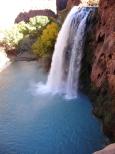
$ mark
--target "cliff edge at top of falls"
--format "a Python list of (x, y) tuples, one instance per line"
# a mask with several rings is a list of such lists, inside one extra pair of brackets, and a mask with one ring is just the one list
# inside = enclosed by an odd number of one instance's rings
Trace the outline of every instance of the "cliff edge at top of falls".
[(60, 11), (67, 8), (68, 9), (70, 10), (73, 6), (78, 5), (81, 3), (87, 5), (93, 6), (97, 6), (99, 2), (99, 0), (56, 0), (57, 10), (58, 11)]
[(69, 9), (73, 6), (75, 5), (79, 5), (80, 1), (81, 0), (56, 0), (57, 10), (58, 11), (60, 11), (66, 8), (70, 8)]
[(67, 4), (67, 8), (70, 8), (75, 5), (79, 5), (80, 4), (80, 0), (68, 0)]

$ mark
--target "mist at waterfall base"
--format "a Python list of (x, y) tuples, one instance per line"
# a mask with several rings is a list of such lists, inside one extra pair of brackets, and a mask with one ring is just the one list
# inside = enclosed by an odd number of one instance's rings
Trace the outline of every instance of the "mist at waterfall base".
[(82, 95), (77, 99), (66, 100), (62, 95), (39, 95), (35, 96), (31, 95), (30, 90), (34, 92), (34, 87), (29, 86), (33, 81), (38, 82), (40, 81), (45, 82), (47, 77), (47, 75), (39, 66), (38, 62), (17, 62), (10, 65), (10, 66), (0, 73), (0, 154), (90, 154), (103, 148), (105, 142), (105, 138), (101, 129), (101, 124), (92, 114), (92, 108), (91, 104), (86, 96)]
[(81, 61), (82, 57), (85, 34), (87, 18), (89, 14), (92, 10), (92, 8), (76, 6), (74, 6), (71, 10), (66, 19), (58, 35), (57, 41), (55, 45), (54, 53), (52, 59), (51, 67), (46, 84), (40, 83), (39, 83), (35, 86), (37, 87), (36, 94), (45, 94), (49, 93), (53, 95), (58, 94), (63, 94), (66, 99), (73, 99), (77, 97), (78, 96), (79, 76), (81, 65)]

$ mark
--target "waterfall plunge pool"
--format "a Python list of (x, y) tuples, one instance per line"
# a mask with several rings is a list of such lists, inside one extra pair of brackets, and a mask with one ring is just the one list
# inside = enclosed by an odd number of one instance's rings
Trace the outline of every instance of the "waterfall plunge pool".
[(105, 142), (105, 138), (101, 130), (101, 125), (99, 121), (92, 115), (92, 107), (87, 97), (80, 95), (78, 99), (68, 100), (70, 101), (65, 100), (62, 96), (38, 95), (34, 96), (35, 87), (32, 85), (41, 81), (45, 82), (47, 75), (39, 67), (38, 62), (17, 62), (10, 65), (7, 69), (0, 73), (0, 154), (91, 154), (95, 151), (99, 150), (103, 147)]

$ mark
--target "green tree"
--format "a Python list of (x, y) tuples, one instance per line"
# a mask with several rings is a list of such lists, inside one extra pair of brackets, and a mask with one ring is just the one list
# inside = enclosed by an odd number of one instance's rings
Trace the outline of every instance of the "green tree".
[(58, 33), (59, 29), (59, 27), (57, 23), (52, 22), (46, 26), (46, 29), (44, 29), (41, 36), (39, 37), (38, 37), (37, 41), (33, 44), (32, 49), (34, 53), (40, 57), (44, 57), (52, 54), (52, 53), (54, 49), (54, 47)]

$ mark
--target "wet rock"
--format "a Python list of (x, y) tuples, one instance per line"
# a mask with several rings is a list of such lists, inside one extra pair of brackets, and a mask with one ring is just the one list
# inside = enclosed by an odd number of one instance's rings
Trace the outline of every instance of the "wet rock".
[(45, 71), (48, 72), (51, 66), (51, 56), (47, 56), (39, 59), (39, 63), (40, 67), (44, 68)]
[(21, 53), (17, 55), (17, 56), (12, 58), (12, 61), (33, 61), (38, 59), (37, 56), (36, 57), (33, 53), (27, 52), (23, 52), (25, 53)]

